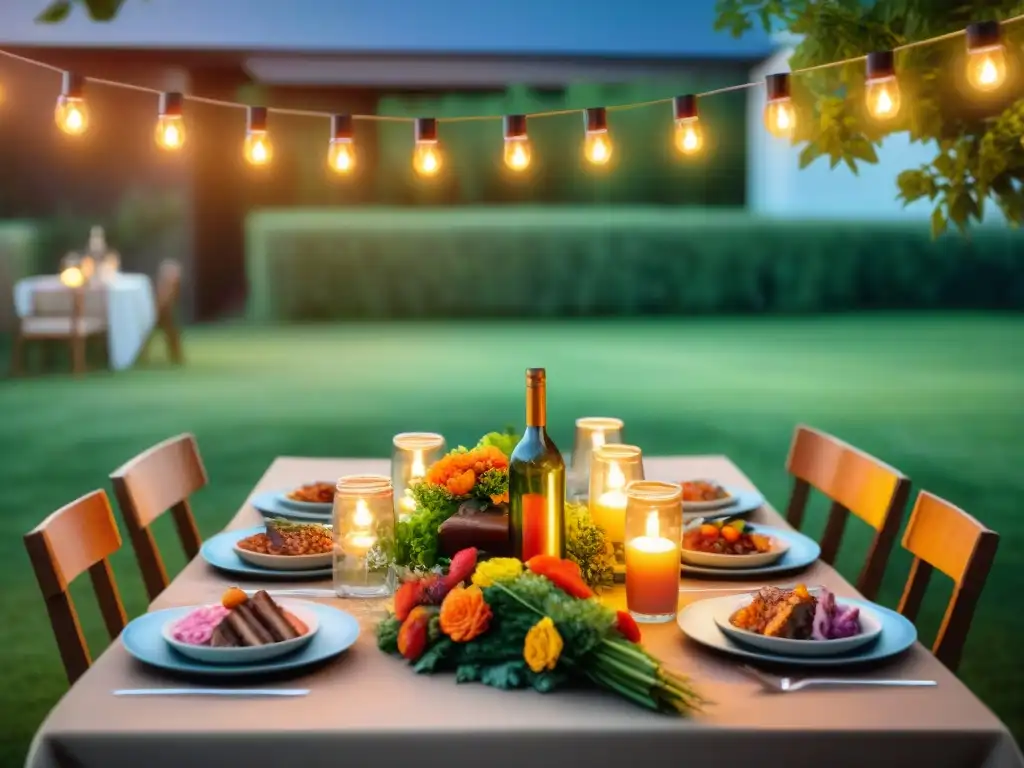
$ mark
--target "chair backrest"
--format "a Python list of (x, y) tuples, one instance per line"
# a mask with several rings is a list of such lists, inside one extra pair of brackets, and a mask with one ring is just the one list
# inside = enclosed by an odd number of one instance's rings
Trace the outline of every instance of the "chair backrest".
[(198, 553), (201, 541), (188, 501), (189, 496), (205, 486), (208, 480), (193, 434), (183, 434), (160, 443), (132, 459), (109, 475), (129, 533), (150, 599), (155, 599), (170, 582), (150, 528), (153, 521), (169, 510), (172, 514), (183, 547), (188, 558), (192, 560)]
[(32, 292), (32, 315), (43, 317), (71, 317), (76, 319), (86, 317), (106, 320), (107, 310), (107, 291), (102, 287), (69, 288), (62, 286), (41, 286)]
[(811, 486), (832, 500), (826, 528), (821, 541), (822, 560), (834, 564), (850, 512), (867, 523), (876, 533), (857, 583), (858, 590), (869, 599), (875, 598), (882, 581), (887, 563), (897, 536), (910, 491), (910, 480), (896, 469), (828, 434), (800, 425), (795, 431), (787, 462), (787, 471), (795, 477), (793, 490), (787, 510), (787, 520), (795, 529), (801, 527)]
[(898, 608), (899, 612), (915, 622), (933, 570), (939, 570), (954, 581), (954, 589), (933, 647), (933, 653), (948, 668), (955, 671), (959, 663), (976, 606), (984, 587), (998, 547), (999, 535), (956, 506), (923, 490), (917, 497), (902, 544), (915, 558)]
[(156, 292), (158, 310), (162, 312), (170, 311), (178, 301), (181, 287), (182, 268), (179, 262), (172, 259), (162, 261), (158, 269)]
[(126, 614), (107, 558), (121, 547), (121, 539), (106, 493), (101, 490), (96, 490), (57, 510), (24, 537), (25, 546), (42, 592), (61, 656), (69, 681), (73, 684), (89, 667), (92, 661), (69, 590), (70, 583), (85, 571), (89, 573), (110, 639), (116, 638), (125, 626)]

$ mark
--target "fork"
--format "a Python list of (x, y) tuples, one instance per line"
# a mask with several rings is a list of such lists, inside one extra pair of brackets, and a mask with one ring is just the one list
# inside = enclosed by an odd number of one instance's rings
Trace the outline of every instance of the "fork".
[(797, 679), (770, 675), (747, 665), (742, 665), (740, 669), (758, 681), (767, 692), (784, 693), (794, 692), (805, 688), (826, 686), (835, 687), (932, 687), (937, 686), (937, 682), (932, 680), (915, 680), (893, 679), (887, 680), (836, 678), (811, 678)]

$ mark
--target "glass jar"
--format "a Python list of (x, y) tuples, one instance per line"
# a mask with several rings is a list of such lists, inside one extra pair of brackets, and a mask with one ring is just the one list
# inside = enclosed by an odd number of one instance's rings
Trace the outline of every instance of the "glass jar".
[(615, 571), (622, 574), (625, 569), (625, 522), (627, 503), (625, 489), (628, 483), (644, 479), (641, 448), (635, 446), (613, 443), (595, 447), (591, 457), (589, 492), (589, 507), (591, 522), (601, 527), (605, 532), (607, 542), (612, 545), (615, 558)]
[(334, 588), (338, 596), (363, 598), (388, 596), (393, 592), (395, 578), (391, 553), (394, 539), (395, 518), (392, 485), (390, 479), (381, 475), (352, 475), (340, 478), (337, 484), (333, 507), (334, 560), (333, 564)]
[(673, 620), (677, 614), (680, 574), (680, 549), (683, 515), (681, 486), (674, 483), (641, 480), (629, 483), (626, 487), (625, 553), (627, 609), (638, 622), (659, 623)]
[(622, 443), (624, 422), (620, 419), (611, 417), (584, 417), (576, 420), (576, 430), (568, 480), (568, 495), (571, 500), (585, 497), (588, 493), (592, 451), (596, 448), (609, 443)]
[(392, 484), (394, 491), (395, 515), (399, 521), (407, 520), (416, 510), (416, 504), (411, 493), (411, 487), (425, 476), (427, 469), (445, 454), (446, 447), (445, 438), (441, 434), (419, 432), (409, 432), (395, 435), (393, 439), (393, 449), (391, 465)]

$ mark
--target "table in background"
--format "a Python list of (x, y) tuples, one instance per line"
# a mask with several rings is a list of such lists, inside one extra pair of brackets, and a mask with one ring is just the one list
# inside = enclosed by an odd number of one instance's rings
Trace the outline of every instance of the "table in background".
[[(325, 600), (356, 615), (363, 630), (355, 646), (337, 660), (282, 684), (311, 688), (310, 696), (296, 699), (114, 698), (112, 689), (176, 685), (169, 677), (135, 662), (117, 640), (59, 702), (36, 735), (26, 768), (102, 768), (115, 765), (144, 765), (148, 768), (225, 764), (257, 768), (290, 764), (307, 768), (485, 765), (489, 768), (567, 765), (594, 766), (778, 766), (788, 768), (850, 768), (917, 765), (932, 768), (1024, 768), (1024, 760), (1004, 725), (919, 643), (898, 659), (864, 676), (935, 679), (937, 688), (811, 689), (791, 694), (767, 694), (737, 669), (739, 661), (709, 652), (683, 637), (675, 623), (642, 626), (645, 645), (671, 668), (688, 675), (712, 704), (705, 713), (689, 720), (651, 713), (601, 690), (505, 692), (477, 684), (456, 685), (453, 675), (418, 676), (402, 661), (377, 650), (373, 627), (387, 601)], [(277, 458), (254, 489), (254, 494), (347, 474), (388, 474), (387, 460), (285, 458)], [(215, 601), (234, 580), (196, 558), (152, 605), (153, 609)], [(645, 459), (645, 475), (650, 479), (713, 477), (730, 486), (754, 487), (725, 456)], [(819, 561), (800, 578), (850, 598), (858, 594), (833, 568)], [(247, 503), (227, 526), (232, 529), (258, 524), (262, 517)], [(766, 506), (753, 517), (764, 524), (785, 525), (778, 513)], [(685, 580), (686, 586), (721, 586), (723, 582)], [(680, 600), (687, 603), (707, 595), (683, 593)], [(254, 586), (292, 586), (279, 582)]]
[[(122, 370), (132, 366), (143, 348), (156, 323), (156, 307), (153, 283), (146, 274), (119, 273), (96, 285), (96, 289), (107, 291), (107, 305), (108, 343), (110, 367), (115, 370)], [(60, 288), (62, 284), (57, 275), (41, 275), (19, 280), (14, 287), (15, 310), (20, 318), (32, 314), (32, 293), (38, 289), (51, 290)]]

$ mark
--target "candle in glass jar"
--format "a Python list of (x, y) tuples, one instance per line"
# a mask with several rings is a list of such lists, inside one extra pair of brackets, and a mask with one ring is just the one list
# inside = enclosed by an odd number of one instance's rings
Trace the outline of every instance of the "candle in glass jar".
[(346, 553), (359, 557), (364, 557), (377, 542), (377, 537), (373, 531), (374, 518), (366, 502), (362, 499), (358, 499), (352, 521), (352, 530), (345, 536), (344, 545)]
[(426, 473), (422, 451), (415, 451), (410, 471), (409, 486), (405, 490), (399, 501), (400, 513), (404, 519), (411, 515), (416, 511), (416, 503), (411, 491), (411, 486), (420, 481)]
[(625, 514), (627, 503), (627, 499), (623, 489), (625, 485), (625, 477), (618, 464), (613, 462), (609, 466), (605, 485), (608, 490), (600, 494), (593, 503), (591, 512), (592, 522), (599, 527), (603, 528), (609, 541), (616, 542), (623, 542), (625, 538)]
[(638, 621), (665, 621), (674, 617), (678, 608), (678, 597), (680, 562), (679, 544), (671, 539), (661, 536), (659, 530), (659, 517), (656, 510), (647, 514), (645, 535), (637, 537), (626, 543), (626, 580), (627, 608)]

